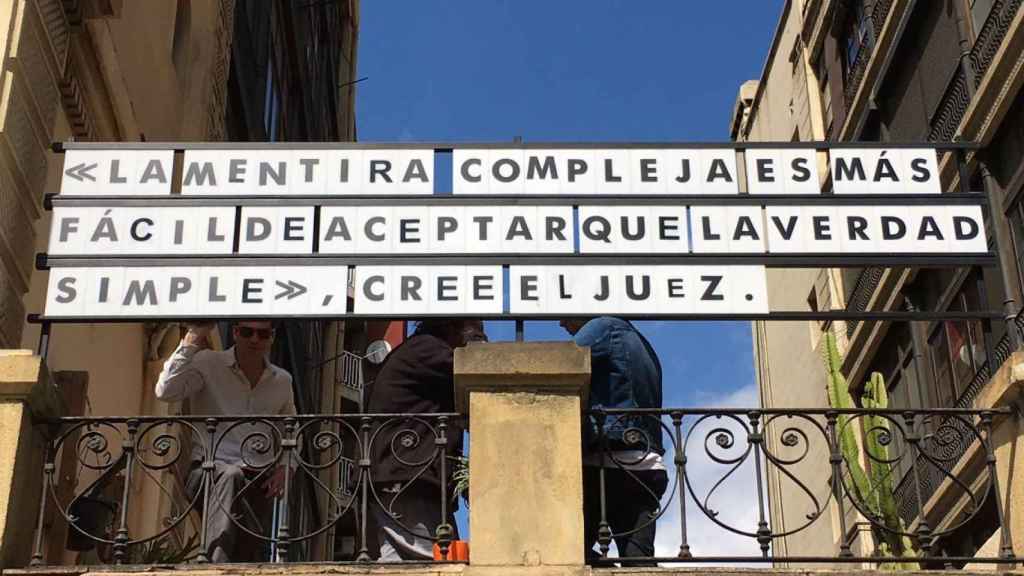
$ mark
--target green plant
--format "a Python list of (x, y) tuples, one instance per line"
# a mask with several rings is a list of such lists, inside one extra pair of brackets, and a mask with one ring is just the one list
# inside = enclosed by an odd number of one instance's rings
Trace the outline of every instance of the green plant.
[(454, 484), (452, 497), (453, 501), (457, 500), (459, 496), (462, 496), (468, 508), (469, 502), (468, 498), (469, 482), (469, 466), (468, 458), (464, 456), (459, 456), (455, 457), (448, 457), (454, 461), (454, 470), (452, 476), (452, 480)]
[[(897, 508), (892, 481), (893, 471), (888, 445), (892, 435), (889, 420), (877, 414), (869, 414), (862, 417), (865, 432), (863, 453), (871, 465), (867, 473), (862, 466), (861, 449), (858, 443), (851, 415), (840, 414), (837, 422), (838, 444), (850, 478), (850, 496), (858, 501), (872, 518), (872, 530), (881, 557), (913, 558), (917, 555), (913, 543), (905, 534), (906, 528)], [(846, 380), (842, 372), (842, 361), (834, 335), (828, 331), (825, 336), (825, 359), (828, 376), (828, 390), (830, 403), (834, 408), (845, 409), (856, 408)], [(861, 397), (862, 407), (866, 409), (883, 409), (888, 407), (887, 389), (882, 374), (872, 373)], [(883, 562), (879, 568), (898, 570), (919, 568), (917, 562)]]
[(193, 560), (199, 552), (199, 534), (195, 533), (183, 542), (178, 542), (174, 535), (168, 534), (139, 546), (131, 547), (127, 563), (145, 565), (161, 565), (182, 564)]

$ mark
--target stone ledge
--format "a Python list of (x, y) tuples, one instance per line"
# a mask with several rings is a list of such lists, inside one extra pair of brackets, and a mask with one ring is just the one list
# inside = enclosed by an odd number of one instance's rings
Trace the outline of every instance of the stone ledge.
[[(838, 569), (828, 569), (772, 568), (768, 566), (761, 568), (731, 568), (691, 566), (684, 568), (593, 568), (593, 575), (623, 576), (630, 575), (642, 576), (656, 574), (660, 576), (695, 576), (705, 574), (713, 574), (717, 576), (838, 576), (846, 574), (853, 576), (891, 576), (895, 574), (905, 575), (932, 576), (939, 574), (950, 574), (949, 570), (901, 570), (897, 572), (882, 570), (867, 570), (856, 568), (848, 570)], [(1024, 574), (1024, 570), (995, 570), (994, 564), (991, 570), (955, 570), (951, 572), (959, 576), (991, 576), (995, 574)]]
[(39, 379), (40, 370), (45, 370), (40, 357), (35, 356), (31, 350), (11, 349), (13, 350), (0, 350), (0, 398), (11, 397), (20, 399), (27, 398)]
[(320, 563), (248, 564), (206, 564), (153, 565), (55, 566), (3, 570), (3, 576), (124, 576), (130, 574), (154, 576), (284, 576), (376, 575), (385, 576), (393, 574), (407, 576), (434, 576), (462, 574), (468, 567), (463, 564), (421, 562), (399, 564), (371, 563), (332, 564)]
[[(7, 569), (2, 571), (3, 576), (123, 576), (129, 574), (152, 576), (273, 576), (367, 575), (438, 576), (446, 575), (485, 576), (643, 576), (648, 575), (671, 576), (699, 576), (707, 574), (718, 576), (825, 576), (834, 575), (881, 576), (892, 575), (891, 571), (855, 569), (783, 569), (766, 567), (754, 568), (689, 566), (680, 568), (593, 568), (586, 566), (471, 566), (463, 564), (424, 563), (393, 564), (301, 564), (248, 564), (194, 565), (57, 566), (21, 569)], [(966, 576), (991, 576), (995, 574), (1024, 575), (1024, 569), (1010, 570), (997, 570), (993, 565), (993, 570), (957, 570), (956, 574)], [(945, 571), (901, 571), (906, 575), (931, 576)]]
[(980, 393), (974, 402), (974, 409), (989, 409), (1011, 407), (1020, 402), (1024, 383), (1024, 351), (1016, 351), (998, 369), (995, 374), (982, 388)]
[(48, 368), (42, 358), (36, 355), (30, 350), (15, 350), (0, 350), (0, 402), (22, 402), (26, 404), (33, 419), (37, 421), (48, 418), (59, 417), (65, 413), (62, 399), (56, 387), (51, 384), (51, 375)]

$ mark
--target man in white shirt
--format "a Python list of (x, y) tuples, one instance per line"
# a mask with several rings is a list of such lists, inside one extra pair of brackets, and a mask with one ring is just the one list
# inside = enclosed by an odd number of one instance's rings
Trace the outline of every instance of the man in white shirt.
[[(215, 324), (191, 326), (179, 346), (167, 361), (155, 387), (156, 398), (169, 402), (188, 400), (190, 414), (216, 416), (287, 415), (296, 414), (290, 374), (269, 362), (267, 357), (273, 342), (274, 330), (271, 321), (239, 321), (233, 325), (234, 346), (224, 351), (210, 350), (209, 335)], [(204, 510), (207, 534), (209, 561), (218, 563), (248, 560), (254, 561), (267, 560), (262, 543), (246, 542), (238, 522), (245, 522), (252, 532), (270, 537), (269, 520), (273, 498), (280, 495), (283, 489), (285, 468), (282, 461), (271, 467), (269, 459), (278, 453), (278, 446), (272, 446), (264, 454), (254, 450), (255, 434), (264, 433), (273, 441), (279, 436), (264, 424), (254, 423), (234, 426), (219, 424), (213, 458), (214, 469), (208, 510)], [(192, 465), (185, 487), (192, 498), (203, 489), (204, 472), (202, 465), (205, 453), (202, 440), (193, 438)], [(255, 482), (260, 484), (260, 490), (246, 485)]]

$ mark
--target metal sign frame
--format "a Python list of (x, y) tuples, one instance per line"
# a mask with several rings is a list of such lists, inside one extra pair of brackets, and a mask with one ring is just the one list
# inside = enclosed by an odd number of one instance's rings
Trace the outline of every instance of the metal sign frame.
[[(980, 206), (990, 214), (1001, 214), (1001, 200), (987, 190), (971, 192), (967, 178), (968, 160), (979, 161), (980, 144), (964, 142), (726, 142), (704, 143), (680, 142), (528, 142), (428, 142), (406, 143), (214, 142), (180, 143), (131, 142), (65, 142), (51, 145), (56, 154), (71, 150), (121, 151), (160, 150), (182, 153), (188, 150), (320, 150), (429, 149), (437, 153), (450, 153), (459, 149), (555, 150), (564, 149), (709, 149), (754, 150), (931, 149), (952, 154), (960, 177), (960, 191), (939, 194), (697, 195), (530, 195), (380, 195), (312, 196), (288, 195), (234, 196), (74, 196), (46, 195), (43, 206), (50, 211), (56, 207), (211, 206), (315, 206), (359, 206), (368, 203), (383, 206), (423, 205), (504, 206), (604, 206), (628, 203), (634, 205), (727, 206), (820, 206), (963, 205)], [(1012, 280), (1000, 263), (1000, 247), (1009, 242), (1002, 227), (988, 222), (990, 251), (977, 254), (798, 254), (744, 253), (628, 254), (629, 264), (762, 264), (768, 268), (826, 268), (876, 266), (895, 267), (982, 267), (999, 268), (1008, 295)], [(631, 314), (623, 316), (639, 319), (724, 320), (852, 320), (919, 321), (971, 319), (1012, 321), (1018, 306), (1009, 295), (1003, 310), (955, 311), (863, 311), (833, 310), (811, 311), (771, 311), (767, 314), (709, 314), (705, 315)], [(605, 254), (488, 254), (409, 255), (363, 254), (353, 257), (317, 254), (300, 256), (319, 265), (346, 265), (451, 264), (454, 258), (460, 264), (529, 265), (622, 264), (625, 257)], [(297, 258), (268, 254), (249, 254), (232, 257), (116, 256), (116, 262), (127, 266), (206, 265), (283, 265)], [(110, 257), (50, 256), (41, 252), (35, 260), (38, 269), (111, 264)], [(28, 321), (43, 324), (39, 348), (44, 351), (51, 323), (133, 322), (127, 317), (68, 318), (29, 314)], [(500, 314), (486, 319), (514, 320), (555, 319), (555, 314), (529, 315)], [(383, 316), (346, 314), (340, 318), (391, 319)], [(235, 315), (210, 319), (244, 318)], [(176, 155), (176, 168), (184, 161)]]

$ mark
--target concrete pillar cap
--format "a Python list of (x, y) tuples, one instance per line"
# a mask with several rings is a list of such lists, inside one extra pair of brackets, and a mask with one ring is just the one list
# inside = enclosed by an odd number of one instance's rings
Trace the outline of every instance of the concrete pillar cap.
[(585, 407), (589, 388), (591, 366), (589, 347), (580, 347), (570, 341), (554, 342), (517, 342), (471, 343), (454, 351), (454, 371), (456, 410), (462, 413), (468, 412), (469, 391), (516, 392), (530, 392), (546, 394), (572, 394), (581, 396)]
[(34, 387), (41, 381), (48, 381), (45, 363), (41, 357), (36, 355), (30, 350), (0, 350), (0, 397), (9, 400), (27, 399), (31, 394)]

